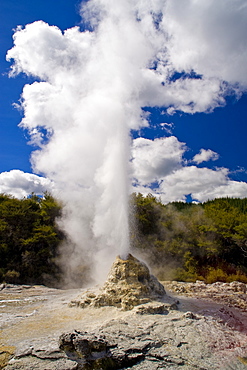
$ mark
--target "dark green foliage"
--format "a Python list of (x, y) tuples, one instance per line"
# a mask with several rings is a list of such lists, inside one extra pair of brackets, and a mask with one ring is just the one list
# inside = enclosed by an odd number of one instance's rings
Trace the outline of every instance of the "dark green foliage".
[(223, 203), (228, 204), (233, 207), (238, 208), (241, 213), (247, 213), (247, 198), (239, 199), (241, 198), (232, 198), (226, 197), (224, 198), (220, 198), (208, 201), (202, 204), (204, 206), (206, 206), (213, 203), (216, 204), (221, 204)]
[(144, 197), (140, 193), (136, 195), (137, 194), (133, 193), (131, 201), (133, 208), (134, 206), (136, 216), (137, 228), (143, 235), (153, 234), (159, 231), (158, 223), (160, 218), (161, 212), (163, 206), (155, 197), (150, 194)]
[[(172, 279), (190, 281), (203, 278), (206, 282), (239, 280), (247, 283), (247, 198), (241, 199), (222, 198), (200, 204), (176, 202), (164, 205), (151, 194), (145, 197), (141, 194), (132, 194), (130, 203), (132, 211), (131, 222), (131, 239), (133, 251), (143, 256), (150, 264), (160, 279)], [(58, 255), (58, 246), (65, 237), (56, 224), (56, 219), (61, 216), (62, 206), (47, 192), (42, 199), (33, 194), (30, 198), (20, 200), (8, 195), (0, 194), (0, 281), (5, 281), (11, 283), (47, 283), (47, 278), (54, 283), (60, 272), (55, 262)]]
[(201, 204), (174, 202), (165, 206), (151, 196), (145, 197), (140, 194), (131, 197), (136, 202), (135, 211), (137, 230), (132, 236), (133, 249), (140, 251), (149, 261), (152, 267), (156, 269), (160, 278), (193, 281), (197, 279), (202, 279), (209, 282), (219, 279), (226, 281), (238, 278), (243, 281), (247, 280), (247, 200), (226, 198), (218, 199)]
[(189, 208), (194, 205), (194, 204), (190, 202), (186, 203), (188, 202), (177, 201), (173, 201), (175, 202), (171, 202), (170, 205), (172, 205), (176, 210), (181, 211), (182, 211)]
[(56, 257), (59, 243), (63, 237), (62, 233), (58, 229), (55, 222), (56, 218), (60, 216), (61, 210), (61, 206), (50, 194), (46, 193), (42, 199), (33, 194), (30, 198), (25, 198), (20, 200), (8, 195), (0, 194), (0, 279), (8, 282), (35, 283), (44, 283), (44, 276), (54, 276), (58, 273), (58, 269), (54, 262)]

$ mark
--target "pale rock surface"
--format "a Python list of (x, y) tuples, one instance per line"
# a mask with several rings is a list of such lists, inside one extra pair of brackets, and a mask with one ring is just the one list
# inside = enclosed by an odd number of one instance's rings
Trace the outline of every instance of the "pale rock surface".
[(167, 296), (163, 285), (150, 273), (148, 268), (145, 263), (142, 262), (130, 254), (125, 260), (118, 256), (112, 266), (110, 272), (106, 281), (102, 288), (97, 291), (91, 289), (71, 302), (71, 306), (78, 306), (82, 308), (89, 306), (93, 307), (114, 306), (118, 307), (124, 310), (131, 310), (133, 307), (156, 300), (164, 300), (168, 303), (174, 304), (174, 301)]
[[(36, 286), (4, 286), (0, 292), (0, 369), (9, 370), (25, 370), (29, 369), (46, 370), (112, 370), (123, 369), (144, 370), (173, 369), (194, 370), (246, 370), (247, 362), (247, 314), (229, 305), (210, 299), (217, 296), (217, 291), (225, 297), (246, 296), (245, 286), (240, 283), (225, 285), (221, 283), (208, 285), (199, 282), (192, 285), (168, 282), (165, 288), (167, 293), (173, 285), (176, 296), (169, 298), (161, 284), (149, 272), (145, 265), (131, 256), (129, 266), (119, 258), (115, 262), (107, 280), (103, 287), (96, 292), (82, 291), (78, 300), (74, 298), (78, 291), (65, 291)], [(206, 300), (206, 292), (209, 292), (210, 300)], [(197, 300), (189, 295), (198, 296)], [(244, 300), (235, 300), (236, 304)], [(71, 301), (76, 303), (69, 307)]]
[[(100, 325), (92, 322), (90, 330), (73, 330), (60, 335), (59, 342), (53, 339), (53, 347), (50, 338), (40, 338), (40, 342), (33, 343), (29, 351), (23, 348), (9, 363), (4, 370), (20, 370), (29, 369), (52, 370), (80, 370), (113, 369), (156, 370), (160, 369), (209, 370), (221, 369), (228, 370), (246, 370), (245, 355), (247, 350), (246, 333), (236, 331), (233, 327), (229, 327), (227, 322), (221, 322), (217, 317), (207, 316), (191, 312), (170, 311), (166, 314), (146, 315), (139, 315), (129, 310), (127, 315), (106, 321)], [(103, 308), (98, 308), (99, 314)], [(92, 312), (97, 309), (91, 308)]]
[(198, 281), (194, 283), (190, 283), (171, 281), (162, 282), (168, 290), (173, 293), (188, 296), (215, 301), (219, 303), (224, 304), (230, 307), (236, 307), (246, 312), (247, 312), (247, 284), (240, 282), (234, 281), (230, 283), (218, 282), (211, 284), (206, 284), (202, 281)]
[(64, 350), (68, 357), (78, 362), (78, 369), (130, 369), (142, 370), (147, 369), (151, 370), (162, 369), (180, 369), (182, 366), (184, 370), (196, 369), (207, 370), (224, 369), (245, 370), (245, 364), (239, 360), (244, 359), (243, 351), (247, 349), (246, 337), (232, 333), (229, 327), (225, 327), (216, 319), (190, 312), (182, 313), (174, 311), (171, 315), (156, 315), (155, 318), (149, 316), (141, 317), (130, 314), (123, 319), (113, 320), (97, 328), (91, 333), (76, 331), (64, 334), (60, 338), (60, 348)]

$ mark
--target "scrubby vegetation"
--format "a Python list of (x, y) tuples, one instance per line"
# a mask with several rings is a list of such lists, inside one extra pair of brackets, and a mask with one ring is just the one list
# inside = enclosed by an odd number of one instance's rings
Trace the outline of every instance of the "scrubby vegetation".
[(140, 194), (132, 194), (132, 200), (135, 216), (132, 229), (132, 242), (135, 250), (145, 255), (151, 265), (155, 269), (160, 279), (172, 279), (186, 281), (194, 281), (200, 279), (210, 283), (217, 281), (227, 282), (238, 280), (247, 283), (247, 199), (239, 199), (223, 198), (199, 204), (176, 202), (164, 205), (151, 195), (144, 197)]
[[(165, 205), (151, 195), (145, 197), (141, 194), (132, 194), (131, 199), (132, 210), (131, 223), (131, 234), (132, 252), (148, 261), (158, 278), (162, 280), (170, 279), (185, 281), (193, 281), (201, 279), (209, 283), (217, 281), (227, 282), (238, 280), (247, 283), (247, 199), (241, 199), (221, 198), (201, 204), (175, 202)], [(63, 207), (47, 192), (42, 199), (34, 195), (20, 200), (8, 195), (0, 195), (0, 281), (5, 281), (11, 283), (27, 283), (52, 284), (59, 280), (61, 273), (57, 263), (59, 252), (59, 245), (66, 237), (56, 224), (56, 219), (60, 217)]]

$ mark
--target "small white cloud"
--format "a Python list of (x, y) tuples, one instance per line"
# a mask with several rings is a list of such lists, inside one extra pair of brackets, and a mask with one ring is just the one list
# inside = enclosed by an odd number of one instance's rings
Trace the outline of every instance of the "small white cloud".
[(205, 162), (210, 160), (215, 161), (219, 158), (219, 154), (209, 149), (208, 150), (202, 149), (201, 148), (200, 152), (193, 157), (192, 161), (196, 163), (197, 164), (201, 164), (199, 163)]
[(174, 124), (172, 123), (167, 123), (163, 122), (165, 123), (160, 123), (161, 128), (167, 132), (167, 133), (172, 134), (172, 130), (174, 126)]
[(247, 172), (246, 168), (239, 166), (238, 166), (236, 170), (230, 172), (233, 174), (242, 173), (243, 173), (247, 174)]
[(176, 111), (174, 107), (169, 107), (167, 110), (167, 114), (170, 115), (176, 114), (175, 113)]
[(8, 172), (4, 172), (0, 173), (0, 193), (9, 194), (13, 195), (14, 197), (21, 198), (26, 197), (32, 193), (34, 193), (37, 195), (42, 195), (46, 191), (52, 191), (53, 187), (53, 183), (49, 179), (32, 174), (28, 173), (18, 170), (12, 170)]

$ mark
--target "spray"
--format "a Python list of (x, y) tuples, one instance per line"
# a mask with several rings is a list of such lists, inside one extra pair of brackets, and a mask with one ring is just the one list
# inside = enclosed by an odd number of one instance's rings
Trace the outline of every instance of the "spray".
[[(177, 26), (164, 17), (165, 12), (170, 12), (174, 19), (178, 12), (172, 13), (174, 1), (156, 0), (126, 0), (122, 1), (104, 0), (90, 0), (82, 3), (81, 14), (86, 27), (83, 32), (77, 27), (64, 31), (40, 21), (17, 28), (14, 34), (14, 45), (7, 55), (7, 60), (13, 60), (11, 76), (22, 72), (35, 78), (36, 82), (24, 86), (20, 104), (25, 114), (19, 126), (29, 131), (30, 141), (37, 149), (32, 153), (31, 160), (33, 171), (45, 176), (54, 182), (56, 188), (55, 195), (64, 202), (64, 216), (59, 222), (67, 234), (70, 242), (63, 250), (63, 256), (68, 274), (86, 265), (94, 266), (94, 279), (99, 282), (104, 277), (116, 255), (126, 258), (129, 251), (128, 199), (130, 188), (130, 131), (139, 129), (148, 125), (147, 116), (141, 107), (166, 106), (171, 114), (177, 109), (190, 113), (206, 111), (224, 103), (221, 79), (216, 77), (222, 69), (222, 62), (219, 69), (203, 70), (204, 63), (208, 54), (208, 49), (203, 55), (204, 42), (194, 42), (197, 53), (187, 54), (187, 43), (180, 59), (171, 34), (180, 31), (180, 18)], [(205, 73), (203, 78), (184, 77), (172, 79), (176, 71), (189, 74), (194, 71), (199, 75)], [(195, 55), (203, 56), (199, 60), (194, 63)], [(197, 35), (192, 27), (193, 37)], [(182, 42), (184, 35), (177, 39)]]
[[(84, 20), (90, 22), (94, 30), (81, 32), (78, 27), (66, 30), (63, 34), (58, 28), (39, 21), (28, 25), (24, 28), (18, 27), (14, 35), (14, 47), (8, 52), (7, 59), (13, 59), (12, 75), (22, 72), (37, 77), (37, 81), (30, 85), (25, 85), (22, 94), (21, 107), (24, 111), (24, 116), (19, 126), (29, 131), (31, 143), (39, 148), (32, 153), (31, 161), (33, 170), (53, 180), (56, 185), (55, 195), (62, 199), (64, 204), (64, 214), (59, 223), (66, 233), (70, 242), (63, 250), (61, 261), (65, 264), (68, 279), (82, 266), (89, 265), (94, 266), (93, 276), (97, 283), (104, 278), (115, 256), (119, 254), (125, 259), (129, 251), (128, 201), (130, 190), (130, 173), (129, 169), (130, 151), (130, 129), (137, 129), (147, 123), (142, 114), (139, 99), (140, 84), (142, 84), (141, 69), (145, 67), (152, 52), (138, 23), (130, 1), (123, 5), (109, 2), (89, 1), (82, 9)], [(128, 29), (125, 23), (128, 17)], [(97, 9), (96, 16), (93, 10)]]

